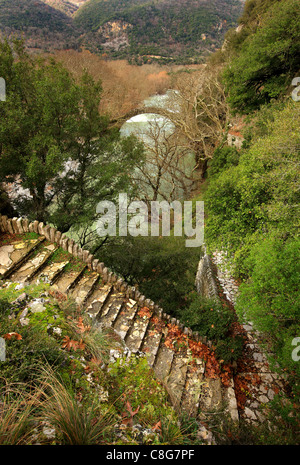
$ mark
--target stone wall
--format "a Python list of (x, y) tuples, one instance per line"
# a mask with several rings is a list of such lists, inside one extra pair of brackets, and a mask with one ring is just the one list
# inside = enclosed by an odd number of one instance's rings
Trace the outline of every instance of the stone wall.
[(185, 335), (205, 344), (210, 348), (213, 344), (205, 337), (201, 337), (198, 332), (193, 331), (189, 328), (184, 326), (180, 321), (164, 312), (162, 308), (151, 300), (142, 295), (138, 289), (133, 286), (129, 286), (122, 278), (114, 273), (106, 267), (104, 263), (95, 258), (89, 251), (81, 248), (74, 241), (63, 234), (54, 227), (46, 225), (42, 222), (35, 221), (31, 222), (26, 218), (19, 217), (11, 219), (4, 215), (0, 215), (0, 231), (11, 234), (23, 234), (33, 232), (45, 237), (49, 241), (56, 244), (64, 250), (67, 251), (87, 265), (89, 269), (98, 273), (104, 283), (111, 283), (117, 291), (123, 292), (126, 297), (137, 301), (138, 305), (142, 307), (144, 306), (148, 308), (161, 318), (165, 322), (176, 325), (182, 330)]
[[(81, 249), (74, 241), (63, 234), (55, 228), (37, 221), (30, 222), (25, 218), (9, 218), (0, 214), (0, 232), (15, 235), (23, 234), (34, 232), (41, 236), (45, 237), (50, 243), (55, 243), (64, 250), (76, 257), (101, 276), (101, 283), (111, 283), (116, 291), (121, 292), (126, 299), (132, 299), (136, 301), (139, 307), (147, 307), (155, 315), (160, 319), (167, 324), (176, 325), (183, 334), (197, 342), (200, 342), (212, 349), (212, 342), (198, 333), (185, 326), (177, 319), (172, 317), (166, 313), (157, 305), (152, 301), (141, 294), (137, 288), (130, 286), (120, 277), (108, 269), (105, 265), (97, 259), (87, 250)], [(205, 254), (200, 261), (196, 281), (197, 290), (201, 292), (206, 292), (208, 296), (217, 298), (218, 294), (211, 260), (209, 256)], [(239, 419), (234, 389), (233, 379), (231, 378), (229, 386), (220, 386), (222, 393), (222, 397), (227, 405), (230, 416), (235, 422)], [(190, 390), (193, 394), (201, 392), (197, 389), (194, 393), (195, 386), (191, 380)], [(219, 398), (213, 391), (211, 396), (216, 396), (215, 402), (219, 402)], [(175, 368), (181, 370), (181, 365), (174, 364)], [(212, 384), (218, 383), (218, 380), (212, 379)], [(197, 378), (198, 372), (193, 373)], [(197, 365), (200, 370), (202, 365)], [(178, 362), (183, 362), (178, 359)]]
[(196, 289), (199, 294), (204, 297), (209, 298), (216, 300), (219, 300), (217, 281), (213, 268), (213, 263), (209, 255), (205, 253), (203, 257), (200, 260), (198, 266), (195, 282)]

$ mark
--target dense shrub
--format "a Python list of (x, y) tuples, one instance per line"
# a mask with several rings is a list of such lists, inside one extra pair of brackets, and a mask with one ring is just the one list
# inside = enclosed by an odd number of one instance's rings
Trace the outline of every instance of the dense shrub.
[(220, 173), (221, 171), (225, 170), (230, 167), (238, 164), (239, 158), (239, 153), (235, 147), (231, 147), (226, 145), (227, 146), (221, 146), (217, 148), (214, 152), (213, 157), (209, 164), (209, 175), (210, 177)]
[(205, 336), (214, 343), (216, 356), (226, 363), (236, 360), (241, 356), (243, 344), (243, 340), (241, 336), (233, 336), (232, 331), (233, 325), (236, 320), (236, 317), (233, 311), (226, 307), (220, 302), (216, 302), (215, 300), (204, 298), (198, 295), (194, 295), (193, 301), (187, 309), (185, 309), (181, 316), (184, 322), (194, 331), (198, 331), (201, 336)]
[(65, 356), (53, 338), (48, 335), (46, 331), (41, 331), (41, 327), (38, 325), (21, 326), (18, 319), (7, 318), (11, 311), (11, 306), (8, 301), (0, 300), (0, 318), (1, 336), (13, 332), (20, 334), (21, 339), (12, 338), (6, 340), (6, 360), (1, 363), (1, 373), (0, 386), (8, 381), (22, 383), (32, 382), (35, 378), (40, 365), (46, 362), (54, 366), (59, 366), (67, 361)]
[(277, 98), (285, 92), (299, 68), (299, 3), (295, 0), (285, 0), (276, 3), (269, 8), (260, 19), (260, 24), (255, 33), (249, 35), (242, 44), (239, 52), (225, 69), (224, 78), (229, 95), (228, 101), (236, 111), (244, 113), (252, 112), (266, 102), (270, 102), (272, 98)]
[(300, 299), (299, 290), (300, 270), (299, 266), (300, 246), (299, 238), (284, 240), (277, 237), (270, 237), (262, 240), (252, 248), (247, 261), (252, 271), (249, 280), (240, 286), (240, 296), (238, 300), (237, 310), (241, 317), (245, 317), (249, 321), (253, 321), (258, 329), (265, 334), (272, 343), (272, 348), (275, 352), (277, 361), (284, 370), (288, 369), (294, 379), (300, 376), (300, 363), (292, 358), (292, 352), (294, 348), (292, 344), (293, 339), (300, 335)]

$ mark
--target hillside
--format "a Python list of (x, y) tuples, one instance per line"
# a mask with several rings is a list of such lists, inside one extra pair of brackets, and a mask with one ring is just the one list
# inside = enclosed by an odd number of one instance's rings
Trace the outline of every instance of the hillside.
[(165, 62), (172, 61), (188, 62), (192, 59), (200, 62), (206, 54), (221, 46), (226, 30), (236, 25), (244, 4), (239, 0), (181, 0), (176, 2), (169, 0), (113, 0), (109, 2), (102, 0), (79, 1), (57, 0), (0, 0), (0, 32), (2, 36), (23, 35), (29, 47), (41, 49), (77, 49), (82, 46), (93, 52), (104, 54), (114, 58), (134, 58), (138, 64), (151, 61), (154, 59)]
[(144, 0), (114, 0), (107, 2), (100, 0), (91, 0), (76, 12), (74, 23), (87, 32), (91, 31), (99, 37), (100, 50), (113, 51), (119, 55), (151, 55), (169, 57), (176, 57), (181, 56), (192, 57), (198, 54), (204, 54), (221, 45), (225, 33), (228, 28), (235, 24), (241, 12), (242, 2), (235, 0), (181, 0), (176, 2), (169, 0), (150, 1)]
[[(0, 0), (0, 22), (7, 31), (24, 32), (28, 45), (40, 47), (40, 54), (31, 53), (19, 42), (0, 41), (0, 75), (7, 84), (0, 107), (0, 445), (40, 444), (113, 445), (151, 445), (161, 452), (160, 445), (192, 447), (205, 443), (223, 445), (300, 445), (300, 325), (299, 263), (300, 185), (299, 179), (300, 115), (300, 0), (247, 0), (236, 25), (227, 31), (220, 48), (205, 59), (208, 50), (218, 46), (216, 24), (221, 24), (220, 36), (229, 25), (220, 7), (239, 5), (229, 0), (149, 0), (75, 1), (53, 0), (13, 2)], [(124, 137), (117, 128), (130, 116), (152, 112), (148, 127), (131, 131), (136, 137)], [(170, 206), (169, 215), (154, 215), (153, 202), (162, 199)], [(202, 235), (204, 226), (204, 247), (186, 246), (187, 237)], [(193, 155), (193, 177), (180, 167)], [(201, 22), (195, 11), (200, 4), (207, 9)], [(73, 41), (74, 49), (43, 52), (43, 48), (65, 48)], [(205, 218), (198, 214), (198, 202), (204, 202)], [(151, 95), (151, 107), (138, 105)], [(157, 49), (156, 63), (148, 63)], [(179, 26), (186, 17), (183, 36)], [(192, 205), (192, 213), (179, 206)], [(178, 185), (185, 193), (178, 195)]]
[(80, 5), (78, 3), (74, 2), (70, 2), (67, 0), (41, 0), (44, 4), (48, 5), (53, 8), (71, 17), (77, 10), (78, 9)]
[(39, 0), (0, 0), (0, 32), (2, 36), (9, 36), (13, 35), (22, 36), (30, 48), (44, 49), (53, 48), (76, 48), (78, 32), (76, 31), (71, 18), (64, 12), (60, 11), (49, 4), (55, 3), (50, 1), (46, 4)]

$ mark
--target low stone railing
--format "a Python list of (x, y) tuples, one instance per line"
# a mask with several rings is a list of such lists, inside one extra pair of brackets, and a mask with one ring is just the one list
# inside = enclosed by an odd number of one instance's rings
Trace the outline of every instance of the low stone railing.
[(213, 264), (211, 258), (206, 253), (202, 258), (201, 256), (198, 266), (195, 282), (195, 286), (198, 293), (204, 297), (213, 299), (217, 301), (220, 300), (218, 291), (217, 280), (213, 268)]
[[(116, 290), (123, 292), (125, 297), (136, 300), (138, 305), (147, 307), (157, 316), (167, 324), (176, 325), (187, 337), (204, 344), (212, 349), (212, 342), (205, 337), (200, 336), (198, 332), (193, 331), (189, 328), (184, 326), (178, 319), (172, 317), (163, 311), (163, 309), (157, 305), (151, 300), (142, 295), (138, 289), (133, 286), (128, 285), (123, 279), (111, 271), (88, 251), (83, 249), (70, 238), (63, 234), (54, 227), (37, 221), (29, 222), (28, 218), (10, 218), (0, 214), (0, 231), (14, 235), (15, 234), (20, 235), (33, 232), (45, 237), (49, 241), (56, 244), (63, 249), (86, 264), (90, 270), (97, 272), (101, 277), (102, 281), (113, 285)], [(232, 377), (229, 384), (225, 390), (224, 399), (226, 400), (231, 417), (234, 421), (238, 421), (238, 413), (233, 381)]]
[(38, 221), (29, 222), (27, 218), (18, 217), (10, 218), (4, 215), (0, 215), (0, 231), (11, 234), (24, 234), (33, 232), (45, 237), (49, 241), (56, 244), (63, 249), (86, 264), (90, 270), (97, 272), (101, 277), (103, 282), (113, 284), (116, 290), (123, 292), (126, 298), (130, 298), (137, 301), (138, 305), (147, 307), (165, 322), (178, 326), (181, 331), (187, 336), (212, 348), (212, 342), (205, 337), (200, 336), (198, 332), (186, 327), (177, 319), (164, 312), (162, 308), (142, 294), (136, 287), (128, 285), (125, 280), (107, 268), (104, 263), (97, 259), (87, 250), (83, 249), (70, 238), (63, 234), (54, 227)]

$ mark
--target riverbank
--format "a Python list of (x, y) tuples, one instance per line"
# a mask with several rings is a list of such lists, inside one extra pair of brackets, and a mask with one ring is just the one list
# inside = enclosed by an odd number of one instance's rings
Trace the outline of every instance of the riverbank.
[(102, 82), (103, 92), (100, 107), (101, 112), (108, 113), (111, 119), (117, 118), (136, 108), (146, 99), (157, 94), (161, 95), (167, 91), (170, 87), (175, 73), (182, 71), (202, 69), (204, 65), (176, 65), (170, 64), (166, 65), (150, 64), (145, 64), (141, 66), (130, 64), (125, 60), (107, 60), (104, 58), (85, 50), (78, 52), (74, 50), (61, 50), (44, 56), (49, 57), (53, 57), (62, 63), (78, 79), (86, 68), (93, 78)]

